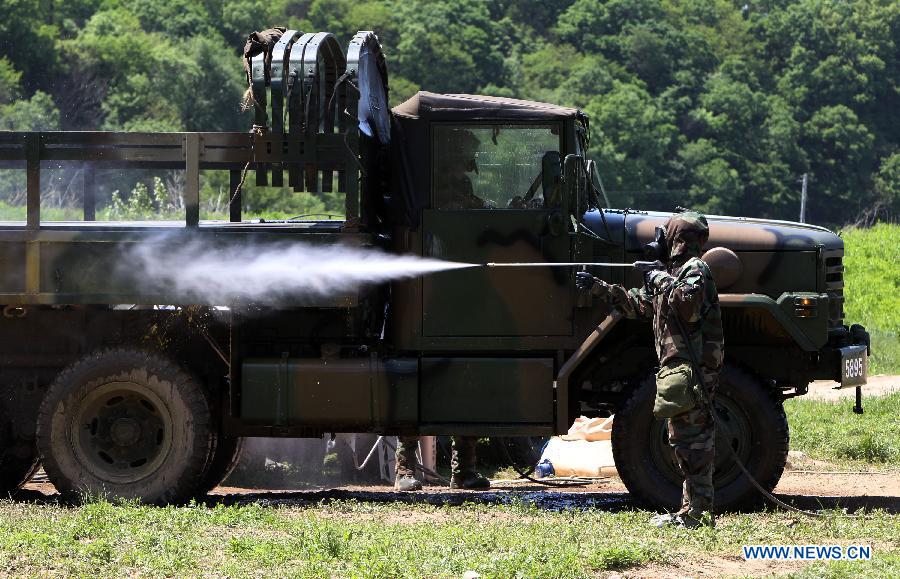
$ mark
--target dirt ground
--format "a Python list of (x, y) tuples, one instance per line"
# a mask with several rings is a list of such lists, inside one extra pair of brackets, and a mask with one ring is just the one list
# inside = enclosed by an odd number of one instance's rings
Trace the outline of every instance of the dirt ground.
[[(841, 384), (832, 381), (820, 380), (809, 385), (809, 392), (805, 397), (823, 400), (837, 400), (855, 397), (855, 388), (835, 389)], [(877, 375), (868, 377), (867, 384), (862, 386), (863, 397), (885, 395), (900, 390), (900, 376)]]
[[(325, 500), (350, 500), (398, 504), (397, 517), (407, 521), (412, 517), (439, 523), (452, 516), (448, 510), (425, 511), (402, 508), (408, 504), (460, 505), (466, 502), (489, 504), (502, 504), (517, 501), (530, 502), (543, 509), (593, 508), (611, 511), (619, 511), (633, 508), (626, 489), (617, 477), (596, 480), (587, 486), (565, 489), (542, 487), (532, 483), (512, 481), (499, 482), (489, 491), (451, 491), (444, 486), (428, 485), (421, 493), (400, 493), (385, 485), (351, 485), (293, 490), (272, 490), (229, 487), (218, 487), (205, 499), (208, 505), (256, 504), (294, 506), (314, 506)], [(852, 473), (803, 470), (809, 466), (809, 459), (795, 454), (790, 460), (803, 468), (786, 470), (776, 490), (776, 495), (782, 500), (803, 509), (844, 508), (849, 510), (882, 508), (892, 513), (900, 513), (900, 472)], [(785, 561), (746, 561), (740, 556), (724, 556), (715, 555), (698, 560), (693, 558), (662, 564), (651, 564), (608, 574), (608, 578), (641, 577), (679, 578), (684, 577), (757, 576), (780, 575), (798, 571), (809, 563)], [(56, 501), (55, 490), (43, 475), (25, 487), (23, 500)]]
[[(285, 504), (309, 504), (324, 499), (352, 498), (382, 502), (457, 504), (468, 501), (491, 503), (503, 503), (515, 497), (526, 498), (549, 508), (563, 508), (568, 505), (605, 507), (613, 509), (626, 508), (630, 505), (627, 490), (617, 477), (594, 480), (587, 485), (562, 489), (542, 486), (525, 481), (500, 481), (489, 491), (452, 491), (441, 485), (427, 485), (422, 493), (397, 493), (389, 485), (345, 485), (341, 486), (270, 490), (220, 486), (213, 490), (208, 497), (208, 502), (232, 504), (257, 501)], [(836, 471), (786, 470), (774, 492), (780, 498), (803, 508), (818, 508), (825, 506), (832, 508), (881, 508), (900, 513), (900, 471), (890, 471), (859, 473)], [(43, 477), (39, 475), (23, 488), (30, 494), (41, 495), (48, 499), (55, 495), (55, 488)]]

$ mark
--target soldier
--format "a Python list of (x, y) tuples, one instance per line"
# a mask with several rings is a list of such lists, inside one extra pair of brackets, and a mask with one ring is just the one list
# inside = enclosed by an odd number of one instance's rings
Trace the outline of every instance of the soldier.
[[(485, 202), (474, 194), (472, 182), (467, 173), (478, 173), (476, 157), (480, 142), (471, 131), (463, 129), (452, 129), (449, 133), (446, 151), (435, 160), (434, 187), (436, 206), (442, 209), (482, 209), (486, 207)], [(476, 456), (475, 449), (477, 437), (452, 437), (451, 468), (451, 489), (486, 489), (490, 487), (490, 481), (475, 470)], [(414, 437), (398, 437), (396, 456), (396, 467), (395, 490), (413, 491), (422, 489), (422, 483), (415, 478), (416, 459), (415, 455), (418, 439)]]
[(478, 174), (477, 153), (480, 143), (479, 139), (470, 131), (463, 129), (453, 129), (448, 132), (448, 136), (444, 151), (435, 158), (434, 183), (434, 191), (437, 209), (483, 209), (487, 207), (484, 200), (474, 194), (474, 188), (468, 173)]
[[(667, 261), (667, 269), (647, 272), (645, 276), (645, 287), (627, 290), (619, 285), (608, 284), (586, 272), (575, 274), (578, 287), (603, 298), (630, 319), (652, 319), (660, 370), (656, 376), (657, 393), (654, 409), (655, 416), (669, 418), (668, 437), (684, 479), (681, 509), (674, 514), (658, 515), (651, 521), (658, 526), (694, 527), (712, 523), (714, 450), (714, 427), (711, 405), (723, 360), (724, 343), (718, 294), (708, 265), (698, 257), (709, 236), (708, 220), (699, 213), (689, 211), (672, 216), (657, 232), (657, 245), (661, 258)], [(692, 355), (698, 356), (703, 376), (696, 377), (691, 363)]]
[[(456, 436), (451, 438), (452, 443), (451, 462), (451, 474), (450, 489), (490, 489), (490, 481), (485, 477), (476, 471), (476, 449), (477, 437), (468, 437)], [(417, 437), (399, 437), (396, 452), (396, 468), (395, 489), (401, 491), (415, 491), (422, 489), (422, 483), (413, 475), (417, 462), (415, 454), (418, 441)]]

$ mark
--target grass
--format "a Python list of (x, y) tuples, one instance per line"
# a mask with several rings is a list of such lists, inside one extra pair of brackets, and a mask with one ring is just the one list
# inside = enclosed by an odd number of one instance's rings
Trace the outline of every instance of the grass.
[[(579, 577), (644, 566), (668, 566), (697, 559), (738, 558), (743, 544), (872, 544), (875, 560), (846, 567), (850, 572), (900, 574), (900, 516), (876, 512), (867, 520), (845, 518), (834, 512), (822, 519), (800, 519), (785, 513), (736, 514), (719, 517), (718, 528), (695, 531), (650, 528), (647, 512), (629, 511), (614, 513), (595, 510), (558, 512), (541, 511), (527, 504), (460, 507), (339, 502), (308, 507), (200, 506), (156, 508), (100, 501), (73, 508), (50, 505), (33, 505), (7, 501), (0, 503), (0, 575), (26, 575), (51, 574), (77, 576), (140, 575), (171, 576), (248, 576), (459, 577), (468, 569), (489, 577)], [(817, 574), (845, 575), (842, 565), (820, 568)]]
[(900, 392), (895, 392), (884, 396), (866, 397), (863, 401), (864, 412), (861, 416), (852, 412), (853, 400), (830, 401), (810, 400), (798, 398), (785, 401), (785, 408), (790, 426), (792, 450), (798, 450), (815, 459), (825, 460), (854, 468), (866, 468), (873, 466), (880, 468), (891, 468), (900, 467)]
[(900, 266), (900, 225), (890, 224), (879, 224), (869, 229), (849, 229), (841, 232), (845, 243), (845, 318), (848, 323), (862, 323), (872, 335), (872, 356), (870, 360), (870, 374), (900, 374)]

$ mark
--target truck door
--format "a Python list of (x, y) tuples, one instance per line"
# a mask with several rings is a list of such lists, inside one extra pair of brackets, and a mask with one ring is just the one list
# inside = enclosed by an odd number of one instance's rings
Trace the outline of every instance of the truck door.
[[(561, 124), (459, 124), (433, 123), (431, 129), (432, 204), (423, 214), (423, 256), (470, 263), (505, 262), (569, 262), (571, 253), (566, 200), (560, 181)], [(424, 277), (423, 286), (423, 335), (428, 337), (572, 335), (573, 279), (569, 268), (481, 268), (452, 271)]]

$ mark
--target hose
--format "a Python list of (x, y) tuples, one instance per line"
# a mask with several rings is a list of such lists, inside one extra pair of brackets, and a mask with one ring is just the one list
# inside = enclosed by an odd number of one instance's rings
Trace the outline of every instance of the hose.
[(520, 469), (513, 459), (505, 444), (499, 444), (508, 462), (520, 477), (540, 485), (551, 487), (567, 487), (586, 486), (590, 482), (574, 481), (546, 481), (530, 476), (536, 468), (534, 464), (526, 469)]

